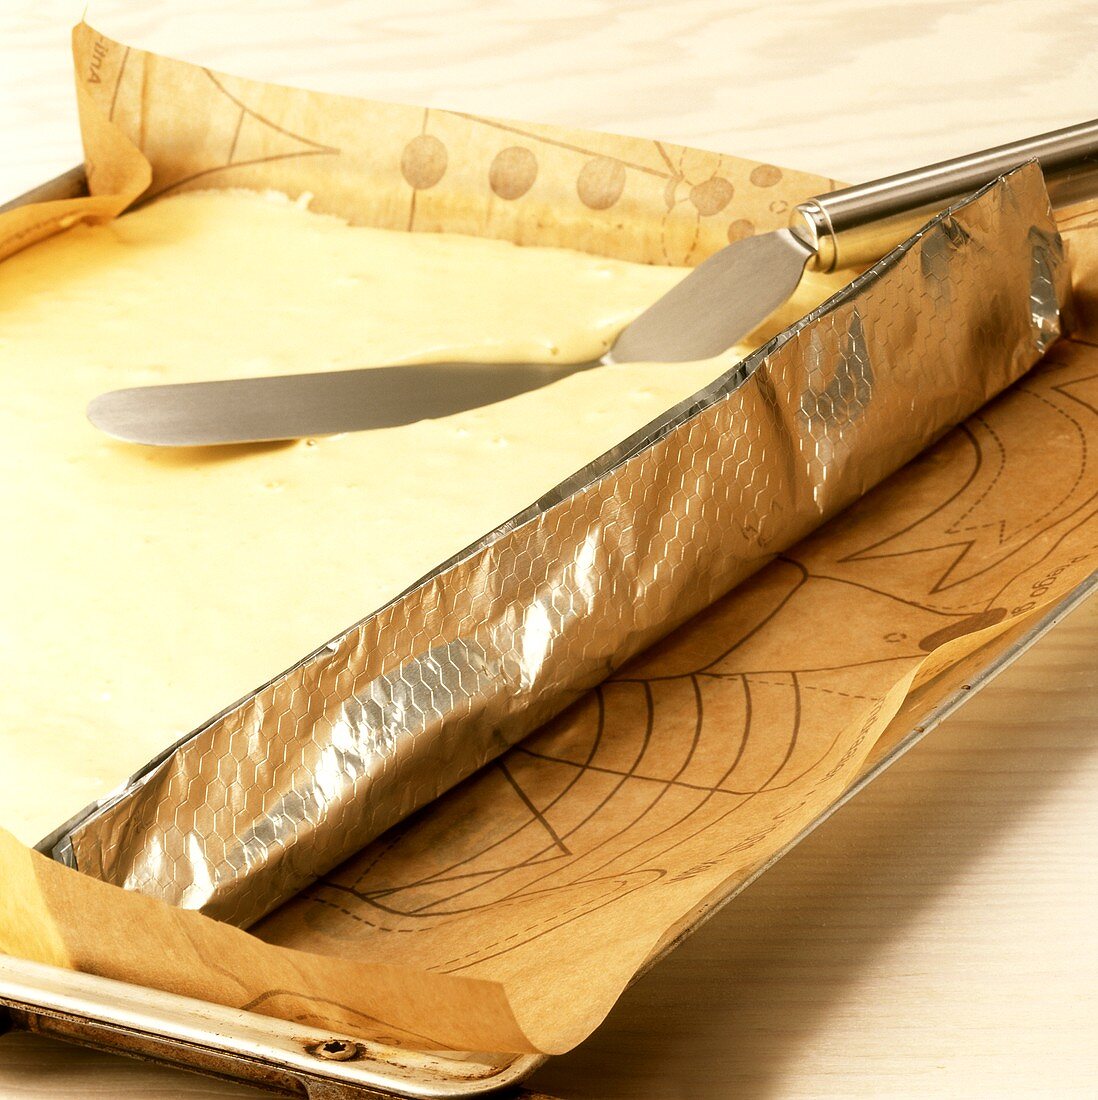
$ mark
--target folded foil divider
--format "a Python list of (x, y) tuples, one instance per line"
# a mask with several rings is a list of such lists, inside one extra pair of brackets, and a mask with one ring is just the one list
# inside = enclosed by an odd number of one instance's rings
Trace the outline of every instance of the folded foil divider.
[(1068, 272), (1038, 167), (1016, 169), (943, 213), (855, 281), (702, 390), (576, 474), (381, 608), (183, 740), (115, 793), (52, 838), (49, 852), (95, 877), (245, 926), (510, 747), (632, 656), (702, 609), (873, 486), (1029, 369), (1060, 332)]

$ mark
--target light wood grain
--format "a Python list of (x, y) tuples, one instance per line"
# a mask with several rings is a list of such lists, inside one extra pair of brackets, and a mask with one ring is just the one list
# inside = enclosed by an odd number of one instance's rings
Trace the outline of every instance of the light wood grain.
[[(1098, 953), (1092, 933), (1098, 913), (1098, 678), (1098, 604), (1091, 602), (630, 991), (593, 1039), (538, 1074), (537, 1086), (565, 1098), (917, 1096), (1090, 1096), (1098, 1073)], [(788, 0), (780, 5), (736, 0), (634, 0), (329, 2), (217, 0), (93, 0), (87, 18), (115, 37), (231, 71), (334, 91), (635, 133), (715, 148), (854, 180), (1098, 115), (1098, 8), (1087, 0)], [(66, 35), (84, 0), (8, 0), (0, 5), (0, 196), (9, 197), (79, 160)], [(260, 1093), (17, 1034), (0, 1040), (0, 1097), (244, 1097)]]

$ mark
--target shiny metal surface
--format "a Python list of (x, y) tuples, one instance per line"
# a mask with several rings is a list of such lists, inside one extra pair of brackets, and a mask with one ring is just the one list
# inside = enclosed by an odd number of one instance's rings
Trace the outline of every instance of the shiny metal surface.
[(395, 1097), (422, 1100), (483, 1096), (513, 1087), (546, 1060), (543, 1056), (434, 1054), (394, 1047), (150, 989), (107, 978), (66, 970), (0, 955), (0, 1016), (6, 1008), (16, 1027), (119, 1050), (221, 1076), (256, 1083), (283, 1093), (320, 1098)]
[(813, 265), (825, 271), (872, 262), (915, 230), (926, 218), (955, 199), (1033, 158), (1040, 164), (1054, 208), (1060, 208), (1098, 195), (1098, 119), (1076, 125), (818, 196), (794, 209), (792, 224), (813, 242), (818, 256)]
[(132, 388), (103, 393), (92, 400), (87, 411), (90, 422), (108, 434), (126, 442), (177, 447), (284, 440), (387, 427), (441, 417), (497, 402), (597, 365), (452, 363), (350, 370)]
[(641, 361), (672, 362), (706, 359), (725, 351), (760, 324), (793, 293), (813, 252), (803, 239), (787, 229), (749, 237), (713, 254), (623, 331), (607, 358), (618, 362)]
[(384, 427), (438, 417), (502, 400), (602, 362), (674, 362), (704, 359), (722, 353), (759, 325), (793, 293), (807, 264), (826, 271), (872, 263), (951, 202), (1029, 160), (1039, 161), (1054, 208), (1098, 194), (1098, 120), (1085, 123), (823, 195), (793, 208), (791, 228), (744, 239), (719, 250), (623, 330), (611, 351), (601, 361), (564, 368), (525, 364), (498, 365), (440, 364), (216, 382), (139, 387), (101, 394), (88, 405), (88, 417), (96, 427), (123, 441), (160, 446), (191, 446), (280, 440)]
[(60, 836), (49, 850), (93, 876), (244, 926), (518, 741), (631, 656), (711, 602), (899, 466), (1027, 370), (1056, 336), (1067, 271), (1039, 171), (1028, 165), (939, 217), (874, 268), (738, 365), (367, 618), (186, 738)]
[(503, 400), (605, 362), (684, 362), (709, 358), (723, 352), (782, 304), (795, 288), (813, 251), (788, 229), (746, 239), (714, 254), (625, 328), (611, 350), (601, 360), (573, 365), (454, 363), (388, 367), (235, 380), (138, 387), (107, 392), (94, 398), (86, 410), (89, 420), (105, 433), (124, 441), (157, 446), (197, 446), (282, 440), (386, 427), (445, 416)]

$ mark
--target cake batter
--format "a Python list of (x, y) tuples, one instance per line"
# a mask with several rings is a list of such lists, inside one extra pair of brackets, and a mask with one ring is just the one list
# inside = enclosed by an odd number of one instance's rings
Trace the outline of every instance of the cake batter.
[(722, 363), (613, 365), (585, 372), (492, 406), (407, 426), (276, 445), (182, 450), (137, 447), (114, 441), (87, 424), (84, 406), (100, 391), (130, 386), (444, 359), (578, 361), (598, 357), (625, 324), (685, 275), (686, 270), (626, 263), (580, 253), (476, 238), (356, 228), (276, 195), (226, 191), (182, 194), (150, 205), (103, 226), (74, 228), (0, 263), (0, 441), (0, 505), (4, 519), (0, 656), (7, 673), (0, 708), (0, 823), (30, 844), (118, 784), (164, 748), (382, 603), (719, 373)]

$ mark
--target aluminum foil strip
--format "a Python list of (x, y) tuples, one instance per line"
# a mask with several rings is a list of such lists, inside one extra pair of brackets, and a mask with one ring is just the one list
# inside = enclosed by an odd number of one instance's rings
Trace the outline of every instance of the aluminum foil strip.
[(644, 647), (689, 618), (874, 485), (1025, 372), (1059, 334), (1069, 276), (1039, 169), (1033, 163), (1016, 170), (938, 217), (845, 289), (716, 380), (379, 610), (188, 737), (61, 835), (52, 851), (89, 875), (247, 926), (387, 829), (497, 756)]

